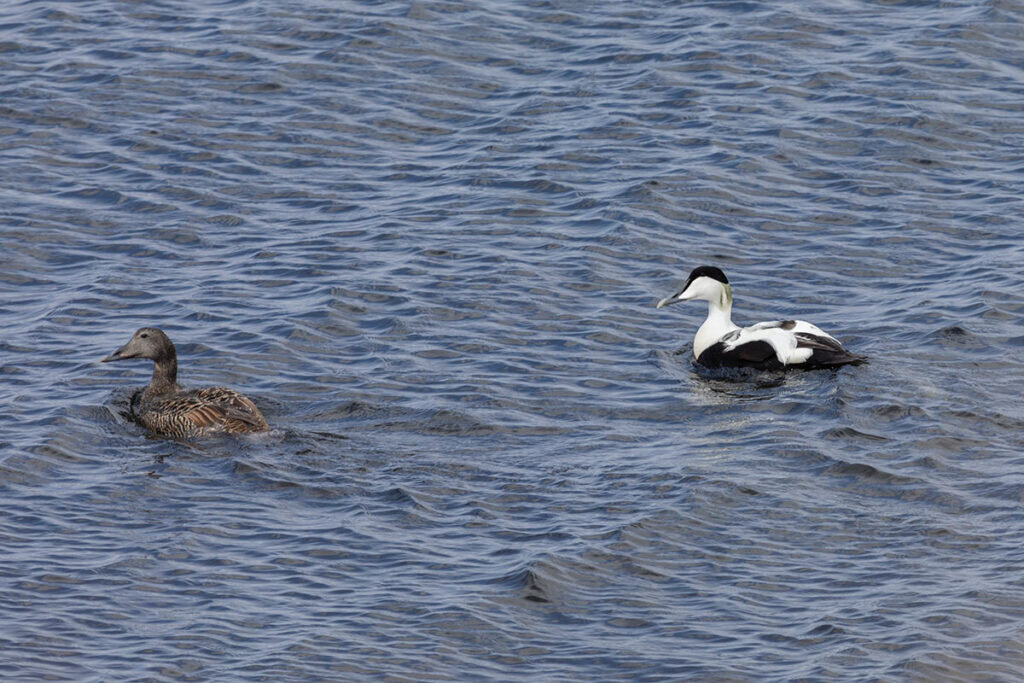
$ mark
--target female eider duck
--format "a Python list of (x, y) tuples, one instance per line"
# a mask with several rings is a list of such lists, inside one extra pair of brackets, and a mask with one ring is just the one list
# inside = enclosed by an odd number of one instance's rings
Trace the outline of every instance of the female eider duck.
[(731, 321), (732, 295), (730, 286), (723, 271), (714, 266), (702, 266), (693, 270), (682, 289), (675, 294), (658, 301), (657, 308), (682, 301), (703, 300), (708, 302), (708, 317), (698, 330), (694, 339), (693, 352), (697, 363), (708, 368), (737, 368), (744, 367), (762, 370), (777, 370), (787, 368), (816, 368), (833, 367), (866, 361), (865, 357), (852, 354), (845, 350), (840, 342), (814, 325), (801, 320), (789, 320), (758, 323), (742, 329)]
[(260, 432), (268, 430), (268, 423), (251, 400), (233, 390), (222, 387), (211, 387), (187, 391), (176, 382), (177, 364), (175, 347), (165, 333), (158, 328), (146, 327), (137, 330), (129, 342), (101, 361), (104, 362), (140, 358), (153, 359), (154, 367), (151, 381), (142, 393), (135, 416), (144, 426), (157, 433), (177, 437), (193, 437), (219, 433), (237, 433)]

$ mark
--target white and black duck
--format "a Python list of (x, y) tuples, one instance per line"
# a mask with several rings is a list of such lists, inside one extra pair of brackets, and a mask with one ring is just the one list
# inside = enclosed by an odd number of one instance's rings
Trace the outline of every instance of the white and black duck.
[(786, 320), (760, 323), (742, 328), (733, 323), (731, 318), (732, 298), (731, 288), (723, 271), (714, 266), (700, 266), (692, 271), (684, 286), (675, 294), (658, 301), (657, 308), (682, 301), (703, 300), (708, 301), (708, 316), (696, 333), (693, 346), (694, 357), (699, 365), (709, 368), (750, 368), (762, 370), (777, 370), (789, 368), (813, 368), (834, 367), (863, 362), (867, 358), (849, 352), (833, 337), (811, 323), (799, 320)]
[(266, 420), (251, 400), (235, 391), (224, 387), (211, 387), (187, 391), (177, 383), (177, 359), (174, 345), (164, 332), (157, 328), (147, 327), (138, 330), (127, 344), (101, 361), (106, 362), (140, 358), (150, 359), (155, 363), (152, 378), (133, 410), (136, 419), (153, 432), (174, 437), (193, 437), (219, 433), (237, 433), (262, 432), (268, 429)]

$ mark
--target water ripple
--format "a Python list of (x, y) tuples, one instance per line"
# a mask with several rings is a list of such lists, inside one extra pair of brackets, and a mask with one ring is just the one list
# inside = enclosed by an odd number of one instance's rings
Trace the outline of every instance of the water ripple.
[[(1021, 268), (1021, 8), (1014, 4), (713, 2), (694, 5), (418, 2), (365, 5), (227, 0), (187, 7), (174, 1), (152, 4), (17, 5), (0, 10), (2, 205), (0, 477), (7, 515), (0, 519), (4, 679), (392, 678), (590, 680), (1019, 679), (1021, 670), (1016, 568), (1022, 558)], [(705, 372), (691, 361), (700, 307), (653, 308), (700, 263), (717, 263), (731, 275), (738, 322), (801, 316), (829, 329), (871, 363), (842, 371), (768, 375)], [(183, 383), (244, 387), (275, 427), (267, 436), (188, 443), (151, 437), (130, 419), (129, 400), (150, 374), (145, 364), (98, 365), (140, 325), (160, 325), (176, 341)]]

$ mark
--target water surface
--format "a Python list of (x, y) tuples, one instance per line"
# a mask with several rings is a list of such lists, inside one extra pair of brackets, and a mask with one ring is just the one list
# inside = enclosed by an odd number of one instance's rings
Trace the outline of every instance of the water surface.
[[(17, 3), (0, 11), (0, 362), (0, 398), (0, 674), (7, 680), (949, 680), (1018, 680), (1024, 670), (1024, 475), (1022, 207), (1024, 192), (1024, 7), (1018, 3), (784, 3), (310, 2)], [(697, 264), (718, 264), (732, 279), (738, 323), (797, 316), (818, 324), (872, 359), (866, 366), (733, 382), (696, 372), (689, 355), (702, 304), (654, 309)], [(149, 436), (126, 417), (129, 396), (149, 379), (147, 363), (98, 364), (142, 325), (162, 326), (177, 344), (184, 384), (229, 384), (250, 394), (276, 429), (268, 437), (181, 442)]]

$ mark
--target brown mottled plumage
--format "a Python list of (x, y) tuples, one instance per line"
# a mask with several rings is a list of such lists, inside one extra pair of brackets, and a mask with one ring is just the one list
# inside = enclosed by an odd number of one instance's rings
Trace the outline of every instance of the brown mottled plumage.
[(176, 382), (177, 368), (176, 352), (173, 344), (163, 331), (156, 328), (140, 328), (129, 342), (101, 361), (105, 362), (135, 358), (147, 358), (155, 361), (152, 379), (142, 394), (135, 412), (137, 419), (152, 431), (169, 436), (192, 437), (221, 432), (232, 433), (261, 432), (269, 429), (265, 419), (252, 401), (235, 391), (224, 387), (212, 387), (186, 391)]

